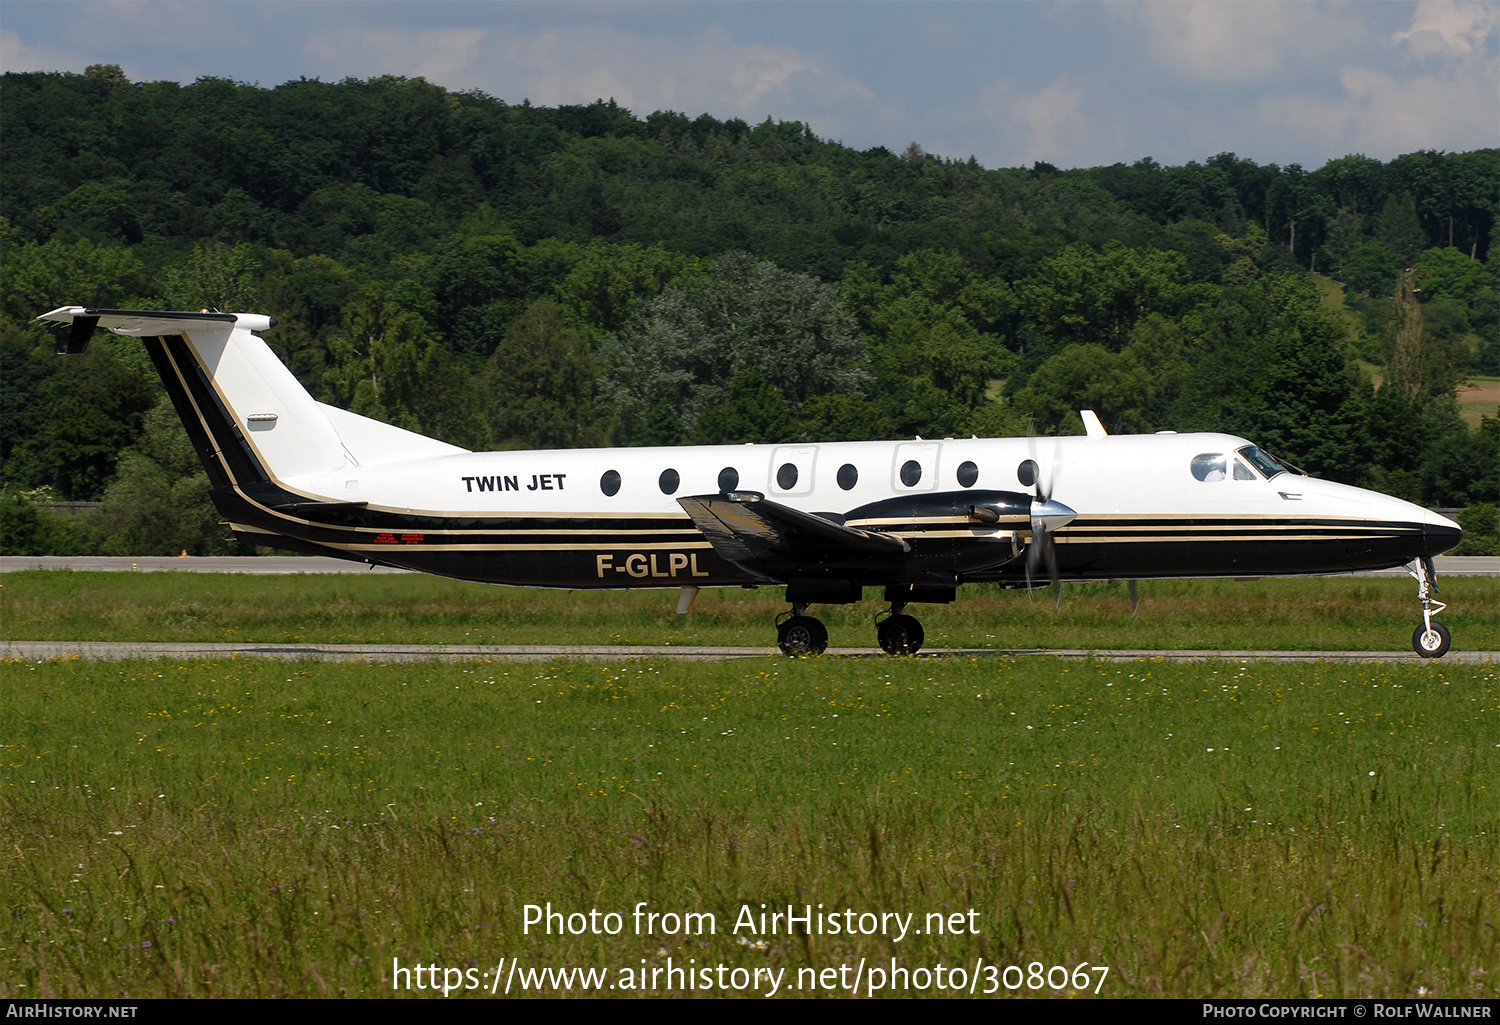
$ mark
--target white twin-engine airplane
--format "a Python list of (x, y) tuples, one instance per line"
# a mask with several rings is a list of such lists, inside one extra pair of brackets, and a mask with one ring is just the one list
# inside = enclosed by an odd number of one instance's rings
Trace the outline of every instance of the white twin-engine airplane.
[(790, 612), (778, 617), (778, 644), (789, 655), (825, 650), (828, 631), (806, 612), (808, 604), (858, 602), (866, 586), (883, 586), (890, 609), (876, 618), (878, 644), (889, 653), (917, 652), (924, 635), (908, 604), (952, 602), (959, 584), (984, 581), (1022, 587), (1040, 581), (1329, 573), (1406, 565), (1417, 581), (1423, 619), (1412, 640), (1417, 654), (1437, 658), (1449, 648), (1450, 633), (1437, 621), (1432, 557), (1460, 543), (1459, 526), (1414, 504), (1292, 471), (1243, 438), (1212, 433), (1107, 436), (1096, 415), (1085, 410), (1086, 437), (904, 441), (475, 453), (314, 401), (258, 335), (276, 322), (260, 315), (91, 309), (60, 307), (40, 318), (69, 325), (67, 352), (81, 352), (97, 327), (142, 339), (206, 468), (213, 501), (238, 536), (247, 542), (499, 584), (567, 588), (680, 587), (682, 613), (702, 587), (785, 586)]

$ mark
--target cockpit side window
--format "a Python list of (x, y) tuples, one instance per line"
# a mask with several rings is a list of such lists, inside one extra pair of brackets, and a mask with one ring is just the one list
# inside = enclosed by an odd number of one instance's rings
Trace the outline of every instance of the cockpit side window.
[(1233, 466), (1233, 475), (1235, 480), (1254, 480), (1258, 479), (1254, 473), (1240, 460), (1236, 459)]
[(1191, 462), (1191, 472), (1195, 479), (1204, 482), (1215, 482), (1225, 480), (1227, 463), (1225, 453), (1205, 453), (1194, 456)]
[(1268, 480), (1279, 474), (1288, 471), (1270, 456), (1253, 445), (1249, 445), (1237, 450), (1239, 455)]

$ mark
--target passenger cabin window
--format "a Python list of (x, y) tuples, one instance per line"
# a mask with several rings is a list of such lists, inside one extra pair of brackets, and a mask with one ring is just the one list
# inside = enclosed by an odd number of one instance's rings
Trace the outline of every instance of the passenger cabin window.
[(941, 443), (918, 440), (899, 444), (894, 452), (892, 483), (897, 490), (913, 490), (930, 491), (939, 483), (938, 468), (941, 452)]
[(659, 478), (659, 486), (662, 493), (666, 495), (674, 494), (680, 484), (680, 474), (674, 469), (669, 468), (663, 471)]
[(739, 475), (737, 469), (733, 467), (726, 467), (720, 471), (717, 481), (719, 489), (723, 493), (727, 493), (733, 491), (738, 487), (739, 481)]
[(1216, 482), (1226, 480), (1227, 457), (1222, 453), (1205, 453), (1193, 457), (1191, 464), (1191, 472), (1195, 479), (1202, 482)]
[(848, 491), (854, 488), (858, 482), (859, 474), (857, 468), (852, 464), (845, 463), (839, 469), (836, 476), (838, 486), (843, 490)]
[(770, 464), (772, 475), (771, 483), (773, 494), (798, 495), (811, 493), (817, 476), (815, 466), (818, 449), (814, 446), (787, 445), (777, 447), (772, 453)]
[(978, 467), (973, 461), (965, 461), (957, 468), (957, 480), (961, 487), (968, 488), (973, 487), (978, 480)]
[(1038, 464), (1033, 460), (1027, 459), (1018, 466), (1017, 477), (1020, 484), (1026, 487), (1031, 487), (1035, 485), (1037, 480)]
[(600, 489), (605, 496), (612, 497), (619, 492), (621, 485), (621, 474), (617, 471), (612, 469), (604, 472), (600, 479)]

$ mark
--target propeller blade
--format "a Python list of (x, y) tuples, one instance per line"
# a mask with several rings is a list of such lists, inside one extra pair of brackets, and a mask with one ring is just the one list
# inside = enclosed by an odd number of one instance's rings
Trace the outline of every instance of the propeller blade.
[(1062, 596), (1062, 590), (1056, 555), (1055, 542), (1049, 536), (1046, 548), (1046, 555), (1051, 583), (1055, 598), (1056, 610), (1060, 612)]
[(1140, 605), (1140, 600), (1138, 586), (1138, 581), (1131, 578), (1128, 582), (1128, 592), (1131, 600), (1132, 608), (1132, 619), (1137, 618)]

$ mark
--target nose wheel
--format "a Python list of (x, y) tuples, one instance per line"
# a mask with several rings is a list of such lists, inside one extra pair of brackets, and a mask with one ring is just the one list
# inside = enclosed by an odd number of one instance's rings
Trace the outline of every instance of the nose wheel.
[(1414, 631), (1412, 639), (1413, 650), (1420, 656), (1428, 658), (1439, 658), (1447, 652), (1451, 645), (1451, 633), (1445, 626), (1431, 617), (1446, 608), (1446, 605), (1431, 596), (1439, 592), (1435, 582), (1435, 571), (1430, 557), (1423, 556), (1407, 564), (1407, 571), (1418, 580), (1419, 588), (1418, 598), (1422, 605), (1423, 624)]
[(1451, 644), (1451, 634), (1447, 627), (1435, 620), (1417, 627), (1413, 635), (1412, 642), (1415, 652), (1423, 657), (1434, 658), (1442, 657), (1449, 649)]

